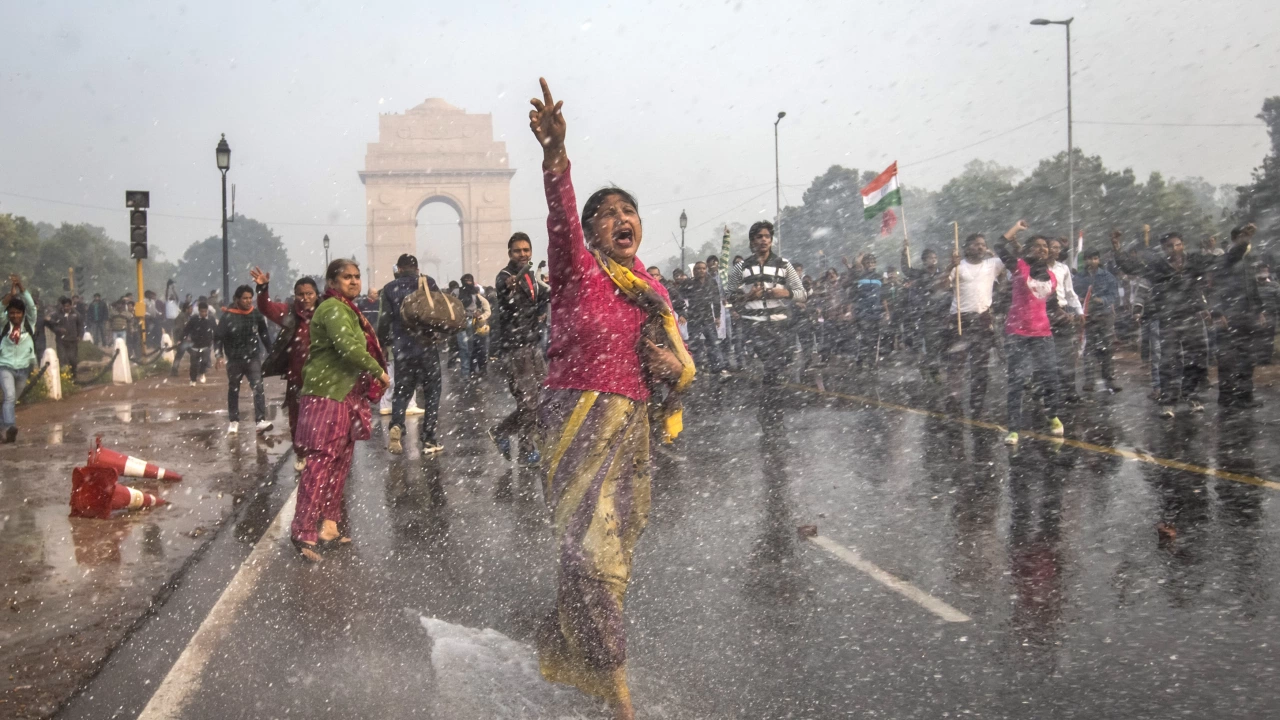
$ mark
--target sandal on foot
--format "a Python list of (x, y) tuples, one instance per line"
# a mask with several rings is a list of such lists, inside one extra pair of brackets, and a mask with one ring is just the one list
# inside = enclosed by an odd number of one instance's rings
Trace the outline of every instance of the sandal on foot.
[(300, 558), (310, 563), (318, 563), (322, 561), (321, 553), (321, 545), (319, 542), (315, 543), (309, 543), (295, 538), (291, 538), (291, 542), (297, 551)]

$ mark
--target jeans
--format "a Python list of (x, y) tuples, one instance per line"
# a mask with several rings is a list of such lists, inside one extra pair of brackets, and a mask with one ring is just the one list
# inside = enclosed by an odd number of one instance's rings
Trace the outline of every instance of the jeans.
[(90, 323), (90, 330), (94, 343), (100, 346), (107, 344), (108, 334), (105, 321), (96, 321)]
[(488, 336), (478, 334), (470, 330), (461, 330), (456, 335), (461, 373), (464, 379), (469, 378), (473, 369), (483, 376), (487, 363)]
[(15, 370), (8, 367), (0, 366), (0, 389), (3, 393), (3, 402), (0, 406), (0, 429), (6, 429), (16, 424), (15, 408), (16, 400), (25, 388), (30, 372), (26, 370)]
[(1076, 384), (1077, 376), (1076, 364), (1078, 357), (1078, 331), (1073, 322), (1067, 320), (1052, 323), (1053, 340), (1057, 357), (1059, 380), (1059, 389), (1066, 397), (1077, 396)]
[(504, 350), (498, 360), (508, 382), (508, 386), (516, 404), (516, 409), (497, 426), (494, 432), (497, 437), (517, 436), (519, 449), (522, 454), (534, 449), (532, 438), (536, 425), (538, 404), (542, 383), (547, 373), (547, 364), (538, 345), (534, 344)]
[(753, 355), (761, 360), (764, 367), (763, 384), (767, 386), (780, 386), (786, 382), (786, 372), (796, 347), (796, 335), (787, 322), (743, 320), (740, 326), (743, 345), (742, 366), (745, 367), (746, 360)]
[(190, 341), (184, 340), (176, 345), (174, 352), (174, 359), (171, 368), (171, 376), (177, 377), (178, 373), (178, 369), (183, 355), (191, 349), (192, 345)]
[(1022, 405), (1024, 386), (1031, 382), (1032, 391), (1042, 397), (1049, 418), (1059, 415), (1059, 378), (1055, 345), (1052, 337), (1029, 337), (1017, 335), (1006, 335), (1005, 342), (1007, 361), (1007, 396), (1008, 428), (1010, 432), (1016, 432), (1024, 427)]
[(692, 321), (688, 322), (689, 348), (697, 366), (713, 373), (717, 373), (726, 367), (721, 351), (716, 324), (714, 320)]
[(253, 391), (254, 411), (255, 422), (260, 422), (266, 419), (267, 410), (261, 365), (261, 361), (255, 358), (251, 360), (228, 360), (226, 366), (228, 381), (228, 404), (229, 422), (239, 422), (239, 393), (242, 378), (246, 377)]
[(1253, 401), (1254, 387), (1253, 379), (1257, 355), (1257, 336), (1262, 334), (1262, 329), (1251, 320), (1238, 320), (1217, 332), (1218, 354), (1219, 404), (1230, 405), (1240, 402), (1247, 403)]
[(441, 367), (437, 349), (432, 346), (427, 348), (425, 356), (415, 358), (396, 358), (394, 385), (392, 400), (391, 426), (404, 428), (406, 411), (410, 401), (420, 386), (424, 390), (425, 398), (422, 408), (424, 412), (419, 425), (419, 438), (421, 442), (435, 441), (435, 435), (442, 389)]
[(1104, 381), (1110, 386), (1114, 381), (1114, 375), (1112, 358), (1113, 352), (1113, 339), (1115, 335), (1115, 314), (1110, 311), (1099, 311), (1087, 316), (1085, 327), (1085, 351), (1083, 360), (1084, 384), (1086, 388), (1092, 389), (1099, 373)]

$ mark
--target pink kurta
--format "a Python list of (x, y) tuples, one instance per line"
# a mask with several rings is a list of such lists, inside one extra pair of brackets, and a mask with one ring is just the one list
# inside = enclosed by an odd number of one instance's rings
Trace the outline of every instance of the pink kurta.
[[(552, 389), (591, 390), (621, 395), (640, 402), (647, 401), (650, 394), (636, 349), (648, 314), (620, 293), (586, 247), (569, 168), (559, 175), (544, 171), (544, 182), (548, 205), (548, 264), (551, 295), (549, 370), (545, 386)], [(634, 258), (632, 271), (670, 303), (666, 289), (649, 275), (638, 258)]]

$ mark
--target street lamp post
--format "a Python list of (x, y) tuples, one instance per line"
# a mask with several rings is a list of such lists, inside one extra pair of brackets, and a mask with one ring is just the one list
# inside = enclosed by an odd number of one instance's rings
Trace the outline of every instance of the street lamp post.
[(686, 212), (683, 209), (679, 219), (679, 224), (681, 231), (681, 268), (685, 268), (685, 231), (687, 227), (688, 221)]
[(774, 124), (775, 129), (775, 213), (774, 246), (780, 251), (779, 229), (780, 223), (780, 171), (778, 143), (778, 126), (780, 122), (786, 115), (786, 111), (780, 111)]
[(1071, 75), (1071, 37), (1070, 30), (1074, 17), (1063, 20), (1049, 20), (1041, 18), (1033, 19), (1030, 24), (1038, 26), (1061, 25), (1065, 27), (1066, 45), (1066, 81), (1067, 97), (1068, 173), (1069, 215), (1069, 224), (1070, 228), (1069, 241), (1074, 246), (1076, 239), (1074, 212), (1074, 193), (1073, 172), (1074, 166), (1073, 141)]
[(216, 162), (222, 178), (222, 301), (225, 305), (229, 299), (229, 249), (227, 211), (227, 189), (226, 176), (230, 166), (231, 151), (223, 133), (216, 149)]
[(329, 260), (330, 238), (326, 233), (323, 238), (323, 244), (325, 260), (325, 267), (327, 273), (327, 268), (329, 264)]

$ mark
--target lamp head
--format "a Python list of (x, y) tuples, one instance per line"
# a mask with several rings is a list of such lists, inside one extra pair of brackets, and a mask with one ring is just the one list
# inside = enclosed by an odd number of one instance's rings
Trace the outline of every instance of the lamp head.
[(230, 163), (231, 150), (225, 138), (225, 134), (222, 134), (221, 138), (216, 148), (216, 161), (218, 169), (225, 171), (229, 169)]
[(688, 220), (686, 212), (683, 209), (679, 219), (679, 225), (682, 230), (687, 229)]
[(323, 238), (323, 245), (326, 250), (328, 250), (330, 246), (330, 237), (326, 234)]
[(1042, 26), (1051, 24), (1049, 20), (1041, 18), (1037, 18), (1030, 21), (1030, 25)]

